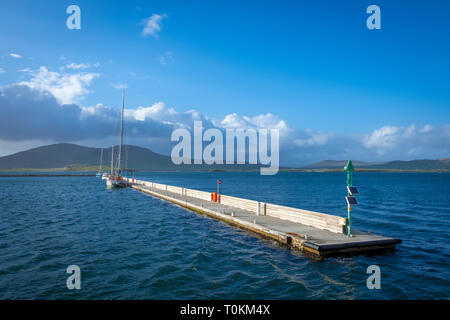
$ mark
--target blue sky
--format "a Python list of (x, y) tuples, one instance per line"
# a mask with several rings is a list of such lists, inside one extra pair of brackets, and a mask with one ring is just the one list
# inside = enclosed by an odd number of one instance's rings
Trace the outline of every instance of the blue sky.
[[(93, 78), (82, 82), (83, 89), (59, 98), (59, 104), (75, 104), (84, 108), (100, 104), (116, 109), (120, 102), (119, 84), (126, 85), (127, 108), (134, 109), (162, 102), (166, 111), (172, 109), (181, 115), (190, 110), (220, 122), (229, 115), (251, 119), (270, 114), (276, 123), (283, 120), (296, 137), (285, 145), (297, 144), (298, 148), (290, 152), (289, 163), (305, 163), (322, 158), (332, 159), (347, 156), (370, 159), (449, 157), (450, 81), (450, 26), (449, 1), (133, 1), (3, 1), (0, 5), (0, 86), (5, 89), (14, 84), (52, 91), (54, 84), (42, 86), (43, 77), (57, 77), (56, 84), (65, 75), (91, 74)], [(27, 147), (61, 140), (59, 136), (38, 138), (23, 134), (20, 139), (11, 134), (0, 135), (0, 155), (18, 151)], [(66, 25), (66, 7), (76, 3), (81, 9), (82, 30), (67, 30)], [(381, 30), (369, 30), (366, 26), (366, 7), (376, 3), (381, 9)], [(66, 136), (64, 140), (89, 144), (110, 143), (106, 136), (88, 135), (82, 138)], [(159, 30), (143, 36), (144, 22), (153, 15), (160, 15)], [(133, 141), (167, 154), (163, 134), (158, 141)], [(5, 103), (1, 106), (4, 117), (15, 117)], [(157, 115), (151, 121), (167, 121)], [(347, 151), (336, 152), (335, 145)], [(422, 133), (435, 136), (425, 138)], [(404, 139), (413, 130), (415, 134)], [(41, 67), (48, 71), (39, 73)]]

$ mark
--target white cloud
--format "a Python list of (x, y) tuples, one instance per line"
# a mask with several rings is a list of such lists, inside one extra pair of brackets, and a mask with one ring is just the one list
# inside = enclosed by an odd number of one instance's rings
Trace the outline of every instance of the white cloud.
[(267, 114), (263, 114), (252, 117), (242, 117), (245, 119), (249, 122), (253, 124), (254, 126), (264, 128), (271, 128), (269, 129), (275, 128), (281, 130), (279, 131), (287, 130), (288, 128), (287, 123), (283, 120), (278, 117), (279, 116), (274, 115), (271, 113), (265, 113)]
[(0, 74), (6, 73), (6, 71), (2, 68), (0, 68)]
[(307, 146), (322, 145), (326, 145), (331, 137), (335, 136), (334, 135), (333, 133), (321, 133), (323, 132), (316, 133), (309, 131), (309, 136), (304, 138), (298, 138), (293, 140), (294, 144), (300, 147)]
[(23, 57), (19, 54), (15, 53), (10, 53), (10, 56), (14, 58), (17, 58), (18, 59)]
[(271, 129), (273, 128), (280, 129), (280, 131), (289, 130), (288, 126), (284, 120), (279, 119), (279, 117), (270, 113), (258, 115), (253, 117), (244, 116), (242, 117), (235, 113), (233, 113), (226, 116), (223, 120), (219, 121), (214, 121), (215, 125), (219, 127), (226, 128), (235, 129), (240, 128), (244, 129), (253, 128), (266, 128)]
[(119, 90), (123, 90), (128, 88), (128, 85), (125, 83), (115, 83), (117, 84), (112, 84), (111, 86), (116, 89)]
[(146, 107), (141, 106), (135, 109), (125, 109), (125, 116), (134, 120), (142, 122), (151, 119), (160, 122), (167, 125), (177, 125), (182, 127), (186, 127), (187, 118), (193, 121), (192, 114), (188, 113), (181, 115), (172, 108), (167, 108), (164, 102), (156, 102), (152, 106)]
[(240, 128), (244, 129), (249, 128), (249, 125), (247, 121), (240, 117), (237, 113), (233, 113), (226, 116), (223, 120), (219, 122), (219, 125), (224, 128), (234, 129), (236, 128)]
[(169, 51), (168, 50), (165, 54), (159, 57), (159, 61), (161, 65), (165, 66), (170, 63), (175, 62), (175, 60), (173, 56), (173, 52)]
[(368, 148), (374, 148), (378, 149), (382, 153), (386, 149), (393, 148), (396, 144), (399, 138), (399, 128), (394, 126), (385, 126), (381, 128), (373, 131), (371, 134), (365, 135), (363, 144)]
[(148, 118), (156, 120), (163, 120), (165, 117), (168, 121), (167, 116), (170, 115), (176, 114), (175, 110), (171, 108), (168, 110), (163, 102), (158, 102), (149, 107), (139, 107), (136, 109), (128, 109), (126, 115), (132, 117), (136, 120), (140, 121), (144, 121)]
[(67, 65), (66, 64), (65, 68), (70, 69), (85, 69), (89, 67), (89, 64), (80, 63), (80, 64), (71, 63)]
[(71, 63), (67, 65), (60, 68), (60, 70), (68, 69), (77, 70), (85, 69), (93, 67), (98, 68), (100, 65), (99, 61), (94, 64), (84, 63), (75, 64), (77, 63)]
[(98, 119), (107, 120), (116, 120), (118, 119), (114, 117), (118, 116), (112, 108), (101, 103), (99, 103), (94, 106), (80, 106), (81, 111), (80, 115), (80, 119), (84, 119), (88, 117), (96, 117), (97, 121)]
[(32, 78), (28, 81), (23, 81), (18, 84), (21, 85), (25, 85), (33, 89), (37, 89), (41, 91), (48, 91), (55, 97), (60, 104), (69, 104), (76, 103), (83, 99), (84, 96), (90, 92), (87, 88), (95, 78), (99, 77), (99, 74), (95, 73), (62, 74), (57, 72), (51, 72), (45, 67), (40, 67), (37, 72), (32, 73)]
[(430, 131), (434, 128), (430, 125), (428, 124), (424, 126), (421, 130), (421, 132), (425, 133)]
[(18, 72), (27, 73), (33, 72), (32, 71), (32, 69), (30, 68), (26, 68), (22, 69), (19, 69)]
[(409, 126), (410, 127), (405, 128), (402, 135), (404, 138), (408, 138), (414, 135), (416, 131), (416, 126), (413, 124)]
[(165, 18), (168, 16), (165, 14), (152, 14), (149, 18), (145, 19), (142, 23), (145, 27), (142, 31), (142, 35), (145, 36), (151, 35), (152, 36), (157, 36), (157, 33), (161, 31), (161, 27), (163, 18)]
[(364, 136), (363, 141), (364, 148), (375, 150), (378, 155), (387, 155), (389, 150), (389, 155), (395, 155), (401, 159), (404, 153), (417, 156), (435, 153), (441, 147), (441, 152), (449, 154), (450, 130), (450, 125), (445, 125), (441, 128), (437, 128), (427, 125), (418, 130), (416, 125), (414, 124), (407, 127), (391, 126), (385, 126), (375, 130), (371, 133)]

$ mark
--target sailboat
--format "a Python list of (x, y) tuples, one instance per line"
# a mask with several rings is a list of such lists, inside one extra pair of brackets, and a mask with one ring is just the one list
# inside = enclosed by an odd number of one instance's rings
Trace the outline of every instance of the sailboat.
[(122, 104), (121, 115), (120, 136), (120, 140), (118, 156), (117, 162), (117, 166), (114, 171), (113, 169), (109, 177), (106, 181), (107, 188), (123, 188), (127, 186), (127, 182), (124, 179), (122, 175), (122, 167), (121, 169), (122, 161), (122, 150), (123, 144), (124, 110), (124, 92), (122, 92)]
[(107, 179), (105, 180), (109, 179), (109, 177), (113, 175), (114, 169), (113, 165), (114, 151), (114, 146), (112, 146), (111, 151), (111, 164), (110, 173), (108, 173), (104, 172), (102, 175), (102, 179)]
[(103, 147), (101, 150), (101, 155), (100, 160), (98, 174), (97, 172), (96, 177), (100, 177), (102, 176), (101, 172), (102, 168), (103, 154)]

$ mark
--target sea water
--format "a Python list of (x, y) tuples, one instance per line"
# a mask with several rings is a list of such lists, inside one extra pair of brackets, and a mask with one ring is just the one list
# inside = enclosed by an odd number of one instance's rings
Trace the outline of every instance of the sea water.
[[(317, 262), (299, 253), (225, 223), (187, 210), (131, 189), (106, 190), (104, 179), (91, 177), (0, 177), (0, 299), (375, 299), (450, 299), (450, 239), (449, 235), (450, 201), (450, 173), (364, 173), (356, 172), (353, 179), (361, 194), (357, 197), (360, 204), (352, 210), (353, 228), (402, 239), (395, 251), (378, 254), (330, 258)], [(202, 173), (189, 172), (149, 173), (136, 173), (137, 178), (212, 192), (217, 190), (216, 179), (222, 180), (220, 193), (342, 216), (346, 217), (346, 178), (344, 173), (295, 173), (281, 172), (274, 176), (262, 176), (257, 173), (226, 172)], [(68, 290), (66, 283), (68, 276), (66, 270), (69, 265), (78, 265), (81, 273), (81, 290)], [(367, 267), (378, 265), (381, 271), (381, 289), (369, 290), (367, 286)]]

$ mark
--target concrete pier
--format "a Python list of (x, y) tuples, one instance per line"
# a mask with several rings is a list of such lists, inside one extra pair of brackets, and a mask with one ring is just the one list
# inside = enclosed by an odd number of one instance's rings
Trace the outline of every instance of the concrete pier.
[(134, 189), (181, 206), (199, 213), (204, 214), (279, 242), (289, 247), (294, 248), (312, 257), (320, 260), (329, 256), (352, 254), (362, 254), (370, 252), (392, 249), (402, 241), (398, 239), (360, 232), (353, 230), (353, 237), (345, 236), (345, 218), (315, 212), (269, 204), (221, 195), (221, 203), (211, 201), (211, 194), (206, 192), (133, 179), (128, 179), (130, 187)]

